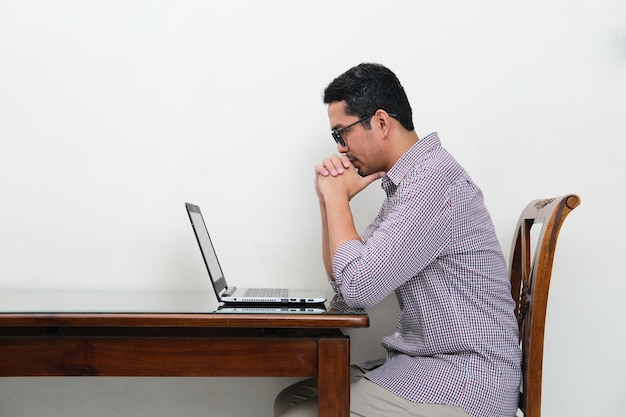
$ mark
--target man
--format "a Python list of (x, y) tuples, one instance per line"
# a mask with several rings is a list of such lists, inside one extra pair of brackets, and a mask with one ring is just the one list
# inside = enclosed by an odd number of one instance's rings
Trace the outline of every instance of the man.
[[(442, 146), (436, 132), (420, 139), (414, 130), (411, 108), (403, 88), (393, 72), (378, 64), (360, 64), (335, 79), (325, 90), (324, 100), (339, 154), (330, 156), (317, 166), (315, 186), (321, 210), (323, 261), (332, 286), (348, 306), (368, 309), (395, 292), (401, 310), (395, 333), (381, 340), (387, 352), (386, 359), (361, 365), (363, 376), (351, 384), (351, 415), (372, 417), (415, 416), (512, 417), (516, 413), (521, 376), (518, 333), (506, 264), (480, 190), (465, 171)], [(381, 177), (386, 197), (377, 217), (360, 235), (356, 232), (349, 203), (352, 197)], [(275, 401), (276, 416), (317, 416), (315, 381), (306, 381), (284, 390)]]

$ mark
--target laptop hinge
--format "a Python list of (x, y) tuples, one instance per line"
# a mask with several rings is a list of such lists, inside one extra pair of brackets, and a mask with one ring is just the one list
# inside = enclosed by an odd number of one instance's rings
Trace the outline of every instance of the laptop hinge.
[(227, 288), (225, 290), (223, 294), (223, 296), (230, 296), (235, 292), (237, 288), (234, 285), (233, 287)]

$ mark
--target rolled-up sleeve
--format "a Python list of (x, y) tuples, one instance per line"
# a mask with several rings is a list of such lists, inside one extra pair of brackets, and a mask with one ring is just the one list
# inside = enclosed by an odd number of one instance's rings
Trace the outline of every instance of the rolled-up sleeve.
[(365, 230), (360, 241), (355, 239), (344, 242), (334, 254), (332, 264), (335, 283), (348, 305), (360, 308), (369, 308), (379, 303), (397, 288), (417, 274), (445, 250), (449, 240), (451, 222), (447, 189), (448, 185), (447, 179), (439, 173), (428, 170), (420, 171), (417, 176), (404, 179), (401, 188), (407, 188), (396, 194), (388, 195), (387, 199), (375, 221)]

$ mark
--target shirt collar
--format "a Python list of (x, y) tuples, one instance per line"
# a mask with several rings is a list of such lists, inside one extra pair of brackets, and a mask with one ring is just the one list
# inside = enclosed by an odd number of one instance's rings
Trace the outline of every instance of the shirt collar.
[(437, 133), (434, 132), (419, 140), (401, 156), (398, 160), (382, 179), (382, 186), (388, 195), (393, 192), (409, 172), (424, 155), (436, 148), (441, 146), (441, 143)]

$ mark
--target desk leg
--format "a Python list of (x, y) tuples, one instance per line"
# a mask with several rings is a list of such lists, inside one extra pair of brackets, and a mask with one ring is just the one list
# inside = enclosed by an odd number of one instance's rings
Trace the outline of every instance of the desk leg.
[(350, 399), (350, 346), (348, 337), (337, 338), (319, 339), (318, 362), (318, 385), (319, 417), (349, 417)]

